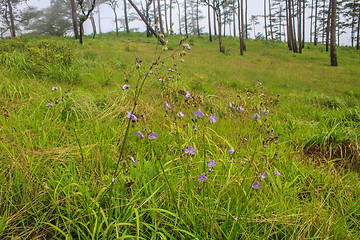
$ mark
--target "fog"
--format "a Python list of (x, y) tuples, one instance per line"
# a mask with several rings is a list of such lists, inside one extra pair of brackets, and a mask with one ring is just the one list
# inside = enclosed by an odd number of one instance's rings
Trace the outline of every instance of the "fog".
[[(114, 15), (112, 9), (106, 4), (101, 4), (99, 8), (95, 8), (94, 15), (96, 22), (97, 31), (99, 32), (99, 16), (98, 9), (100, 9), (100, 24), (101, 32), (104, 33), (108, 32), (115, 31)], [(264, 9), (263, 0), (248, 0), (248, 19), (253, 15), (263, 15)], [(31, 0), (26, 4), (30, 6), (35, 6), (39, 8), (44, 8), (50, 5), (50, 0)], [(138, 20), (130, 23), (130, 28), (135, 29), (141, 32), (145, 31), (145, 25), (142, 21)], [(306, 37), (305, 41), (309, 42), (310, 40), (309, 36), (310, 20), (309, 18), (311, 9), (307, 7), (306, 12)], [(178, 17), (177, 6), (173, 7), (173, 14), (174, 30), (177, 34), (179, 31)], [(340, 45), (350, 45), (350, 35), (351, 34), (347, 33), (340, 36)], [(256, 34), (261, 32), (264, 36), (264, 22), (263, 17), (259, 16), (258, 20), (261, 24), (256, 26)], [(85, 30), (85, 34), (89, 34), (93, 32), (93, 30), (89, 19), (84, 23)], [(203, 30), (204, 33), (208, 33), (208, 27), (207, 18), (204, 18), (200, 23), (200, 27), (204, 27)], [(118, 17), (121, 18), (123, 17), (123, 1), (119, 1), (118, 13)], [(202, 15), (207, 16), (207, 7), (202, 6), (201, 9), (202, 11)], [(249, 33), (251, 38), (254, 38), (254, 33), (252, 29)], [(131, 11), (135, 12), (130, 6), (128, 9), (129, 13)], [(226, 26), (226, 31), (229, 35), (229, 26)], [(69, 32), (70, 36), (73, 32)], [(125, 29), (121, 29), (122, 31)], [(163, 20), (164, 22), (164, 15)], [(168, 16), (169, 19), (169, 13)]]

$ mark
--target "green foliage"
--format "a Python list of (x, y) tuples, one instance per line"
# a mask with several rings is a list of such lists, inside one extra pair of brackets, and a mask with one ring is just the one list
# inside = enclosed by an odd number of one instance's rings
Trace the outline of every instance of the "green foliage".
[[(0, 239), (45, 239), (305, 239), (358, 239), (360, 215), (359, 153), (360, 120), (358, 79), (360, 56), (356, 53), (348, 53), (338, 60), (348, 63), (337, 69), (328, 67), (328, 56), (315, 47), (294, 58), (283, 43), (271, 42), (271, 48), (263, 50), (269, 44), (262, 41), (248, 40), (245, 55), (239, 56), (237, 39), (227, 37), (223, 40), (229, 48), (228, 55), (218, 54), (218, 43), (208, 43), (206, 38), (196, 38), (190, 51), (184, 52), (173, 43), (172, 48), (181, 52), (181, 56), (167, 57), (168, 52), (161, 52), (161, 61), (155, 63), (161, 48), (140, 34), (120, 35), (119, 39), (113, 33), (100, 35), (98, 39), (89, 39), (84, 47), (69, 44), (69, 39), (27, 38), (1, 41), (0, 71), (4, 74), (0, 81), (0, 182)], [(130, 122), (126, 117), (134, 103), (134, 95), (144, 74), (148, 74), (135, 110), (138, 121)], [(121, 156), (119, 147), (129, 122), (129, 136)], [(185, 154), (184, 149), (193, 146), (198, 152), (192, 156)], [(212, 158), (217, 164), (209, 173), (207, 165)], [(202, 119), (194, 116), (194, 112), (200, 109), (206, 115)], [(208, 119), (214, 112), (219, 119), (210, 125)], [(197, 178), (203, 173), (209, 178), (207, 182), (199, 182)], [(146, 136), (156, 131), (158, 138), (150, 141)], [(251, 185), (259, 180), (262, 187), (254, 190)], [(114, 177), (118, 157), (120, 174)], [(178, 36), (170, 36), (169, 41), (180, 42)], [(268, 176), (260, 182), (259, 177), (265, 170)], [(256, 120), (251, 116), (258, 111), (262, 117)], [(145, 135), (144, 140), (135, 135), (139, 130)], [(231, 156), (227, 151), (231, 147), (236, 151)], [(244, 107), (243, 113), (236, 110), (237, 106)], [(265, 116), (261, 112), (265, 108), (270, 112)], [(165, 100), (172, 107), (166, 109)], [(277, 178), (273, 173), (277, 171), (281, 173)], [(183, 118), (176, 116), (182, 110)], [(339, 47), (339, 56), (344, 52)]]
[(9, 40), (2, 49), (2, 53), (0, 56), (0, 61), (8, 70), (16, 69), (30, 76), (33, 75), (45, 78), (49, 80), (60, 82), (65, 81), (72, 83), (78, 81), (78, 72), (74, 65), (74, 61), (77, 54), (75, 49), (68, 44), (64, 44), (54, 40), (48, 41), (40, 41), (36, 43), (27, 42), (28, 43), (17, 40)]
[(25, 28), (33, 34), (40, 35), (65, 36), (68, 31), (72, 29), (71, 14), (71, 5), (69, 1), (63, 0), (50, 0), (50, 6), (40, 11), (38, 10), (30, 9), (26, 12), (29, 16), (29, 20), (25, 24)]

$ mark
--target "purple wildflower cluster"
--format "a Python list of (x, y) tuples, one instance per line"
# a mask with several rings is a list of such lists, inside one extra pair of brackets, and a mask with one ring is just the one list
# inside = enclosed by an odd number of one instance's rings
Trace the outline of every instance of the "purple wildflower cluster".
[[(228, 102), (229, 110), (235, 116), (244, 124), (250, 119), (254, 119), (258, 124), (252, 126), (256, 126), (256, 133), (260, 136), (252, 139), (262, 139), (264, 150), (269, 147), (270, 144), (274, 144), (276, 150), (272, 160), (279, 160), (278, 155), (278, 148), (277, 143), (278, 136), (275, 135), (273, 129), (271, 129), (271, 122), (268, 120), (271, 116), (271, 107), (279, 101), (279, 94), (275, 98), (267, 92), (260, 80), (255, 83), (253, 87), (243, 92), (241, 91), (237, 96), (239, 100)], [(252, 147), (252, 145), (248, 143), (248, 138), (243, 136), (250, 136), (240, 130), (238, 141), (239, 145), (234, 149), (239, 149), (239, 155), (241, 155), (243, 151), (241, 150), (247, 147)], [(263, 171), (258, 180), (251, 185), (255, 189), (260, 189), (263, 181), (268, 177), (266, 171)], [(230, 162), (237, 162), (233, 155), (235, 151), (232, 147), (228, 151), (232, 159)], [(274, 174), (275, 178), (281, 175), (280, 174), (277, 170)], [(264, 154), (271, 154), (273, 151), (273, 147), (271, 151), (264, 152)], [(239, 159), (242, 164), (246, 164), (246, 162)]]
[(194, 113), (194, 116), (202, 118), (204, 117), (204, 115), (201, 111), (200, 109)]
[[(60, 92), (59, 89), (56, 85), (56, 83), (55, 82), (55, 86), (51, 88), (51, 92), (54, 94), (58, 95), (58, 96), (54, 98), (50, 98), (50, 102), (49, 102), (44, 106), (47, 107), (53, 107), (58, 104), (63, 103), (64, 103), (69, 96), (70, 95), (68, 95), (71, 90), (69, 87), (69, 89), (64, 91), (64, 94), (61, 94), (61, 90)], [(54, 93), (57, 92), (59, 93)]]
[(212, 158), (209, 163), (207, 165), (209, 168), (208, 172), (211, 172), (214, 166), (215, 167), (217, 165), (217, 161), (216, 163)]
[[(266, 172), (263, 172), (260, 177), (259, 180), (252, 184), (253, 189), (260, 189), (262, 187), (259, 182), (260, 181), (264, 180), (267, 176)], [(274, 174), (275, 177), (277, 177), (281, 175), (277, 170)]]
[(196, 154), (196, 150), (191, 146), (189, 146), (189, 147), (185, 149), (185, 153), (188, 154), (192, 154), (192, 155)]
[(202, 181), (206, 182), (208, 179), (206, 175), (202, 174), (198, 177), (198, 181), (202, 182)]
[(136, 116), (137, 115), (132, 114), (131, 112), (127, 111), (127, 116), (125, 116), (129, 119), (130, 119), (135, 122), (136, 121), (138, 120)]

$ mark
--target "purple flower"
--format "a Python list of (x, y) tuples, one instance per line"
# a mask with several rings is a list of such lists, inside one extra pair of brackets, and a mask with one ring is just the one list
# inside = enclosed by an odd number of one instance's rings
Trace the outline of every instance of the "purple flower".
[(189, 50), (191, 50), (190, 46), (187, 44), (185, 44), (185, 47)]
[(217, 121), (217, 117), (215, 116), (215, 112), (210, 118), (210, 120), (209, 118), (210, 123), (215, 123)]
[(172, 71), (171, 67), (170, 69), (169, 67), (168, 71)]
[(265, 97), (265, 94), (261, 94), (260, 97)]
[(136, 162), (134, 158), (132, 157), (130, 157), (132, 162), (133, 162), (134, 165)]
[(203, 174), (202, 174), (198, 177), (198, 181), (202, 182), (200, 181), (206, 181), (209, 179)]
[(210, 168), (209, 167), (208, 172), (211, 172), (212, 170), (212, 168)]
[(258, 189), (262, 187), (261, 186), (259, 182), (258, 181), (254, 183), (253, 182), (252, 186), (254, 189)]
[(196, 150), (192, 148), (194, 147), (190, 146), (189, 147), (185, 149), (185, 153), (188, 154), (194, 154), (192, 155), (196, 154)]
[(229, 154), (233, 154), (235, 152), (231, 147), (228, 151)]
[(115, 181), (115, 178), (112, 178), (112, 183), (116, 182)]
[(265, 179), (267, 175), (266, 172), (263, 172), (261, 176), (260, 175), (260, 180), (261, 180)]
[(240, 106), (235, 109), (239, 112), (243, 112), (244, 110), (245, 109), (241, 106)]
[(57, 91), (57, 87), (54, 87), (50, 90), (54, 91)]
[(130, 111), (127, 111), (128, 115), (127, 114), (127, 118), (132, 120), (133, 121), (137, 121), (137, 117), (129, 112)]
[(249, 140), (246, 138), (242, 139), (247, 142)]
[(136, 135), (137, 136), (143, 139), (144, 137), (144, 135), (139, 131), (135, 133)]
[(256, 113), (251, 116), (255, 119), (259, 119), (262, 117), (257, 113)]
[(188, 98), (191, 96), (189, 92), (187, 90), (186, 93), (185, 97)]
[(53, 104), (50, 103), (46, 104), (46, 107), (51, 107), (52, 105)]
[(269, 113), (269, 109), (268, 111), (265, 107), (262, 112), (262, 114), (267, 115)]
[(217, 161), (216, 163), (215, 161), (211, 159), (209, 163), (208, 162), (208, 167), (213, 167), (217, 165)]
[(200, 109), (193, 114), (197, 117), (203, 118), (204, 116), (204, 115), (201, 111)]
[(276, 177), (281, 175), (277, 170), (274, 174)]
[(157, 80), (160, 82), (163, 80), (160, 78)]
[(129, 85), (123, 85), (122, 90), (125, 90), (129, 88)]
[(181, 118), (185, 116), (184, 115), (182, 112), (180, 112), (176, 115)]
[(155, 139), (159, 136), (154, 132), (152, 132), (148, 137), (149, 140)]
[(231, 102), (229, 102), (229, 107), (232, 108), (233, 107)]
[(165, 103), (166, 108), (171, 108), (169, 104), (166, 102)]

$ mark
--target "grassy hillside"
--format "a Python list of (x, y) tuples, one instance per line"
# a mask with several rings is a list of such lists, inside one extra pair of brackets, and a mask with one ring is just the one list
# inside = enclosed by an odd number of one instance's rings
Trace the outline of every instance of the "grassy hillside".
[(210, 43), (205, 36), (192, 37), (183, 43), (180, 36), (169, 36), (167, 49), (141, 34), (123, 34), (118, 38), (113, 34), (99, 35), (96, 39), (86, 38), (84, 46), (69, 38), (31, 37), (0, 41), (0, 167), (0, 239), (360, 239), (360, 187), (359, 183), (360, 161), (359, 139), (360, 135), (360, 52), (346, 47), (338, 48), (339, 67), (332, 67), (324, 46), (306, 45), (302, 55), (289, 52), (285, 43), (248, 40), (245, 55), (240, 57), (237, 39), (228, 37), (224, 39), (226, 54), (217, 53), (217, 41)]

